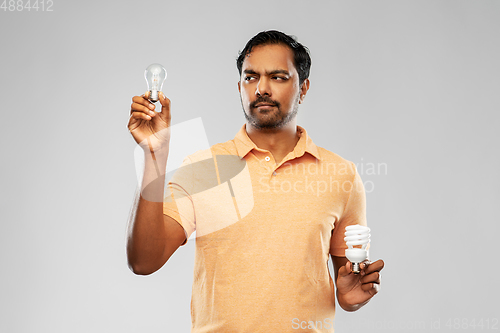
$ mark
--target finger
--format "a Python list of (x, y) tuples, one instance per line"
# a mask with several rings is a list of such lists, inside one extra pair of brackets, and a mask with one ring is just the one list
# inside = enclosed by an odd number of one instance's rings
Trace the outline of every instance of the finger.
[(339, 268), (338, 273), (338, 277), (344, 277), (350, 274), (351, 272), (351, 266), (352, 266), (350, 262), (348, 260), (346, 264), (346, 265), (343, 266)]
[(369, 261), (367, 260), (365, 261), (360, 263), (359, 266), (359, 267), (363, 274), (366, 273), (363, 271), (365, 271), (369, 264)]
[(152, 111), (154, 111), (155, 107), (153, 104), (149, 103), (143, 103), (139, 101), (138, 102), (134, 102), (131, 104), (131, 108), (130, 113), (131, 114), (136, 111), (148, 113)]
[(159, 95), (159, 99), (161, 106), (162, 104), (162, 110), (164, 106), (165, 107), (168, 109), (170, 109), (170, 104), (171, 102), (160, 90)]
[(155, 115), (154, 109), (152, 109), (148, 106), (142, 104), (136, 103), (132, 103), (131, 108), (131, 114), (134, 112), (140, 112), (153, 116)]
[(155, 106), (154, 103), (152, 103), (147, 99), (145, 95), (141, 95), (143, 96), (134, 96), (132, 99), (133, 105), (134, 103), (138, 104), (143, 105), (150, 108), (150, 109), (154, 110)]
[(380, 274), (377, 272), (375, 272), (368, 275), (363, 276), (362, 280), (361, 278), (361, 282), (362, 284), (375, 283), (380, 283)]
[(142, 112), (133, 112), (131, 115), (129, 123), (133, 122), (131, 121), (134, 120), (151, 120), (152, 118), (152, 117)]
[(377, 272), (382, 270), (383, 269), (385, 264), (383, 260), (378, 260), (375, 262), (369, 263), (365, 263), (360, 266), (364, 266), (365, 274), (367, 274), (367, 275), (373, 272)]
[(167, 126), (170, 126), (171, 116), (170, 108), (171, 102), (160, 90), (159, 95), (159, 99), (161, 106), (162, 104), (161, 111), (161, 117), (167, 124)]
[(365, 284), (361, 285), (361, 289), (366, 292), (367, 291), (368, 291), (372, 289), (373, 289), (373, 287), (374, 283), (368, 283), (370, 284)]
[(372, 296), (379, 292), (380, 290), (380, 285), (376, 283), (371, 283), (369, 284), (363, 284), (361, 287), (362, 290), (366, 292), (369, 292)]
[(145, 121), (148, 121), (152, 118), (147, 118), (148, 116), (143, 113), (132, 113), (130, 117), (128, 122), (127, 125), (128, 130), (132, 132), (134, 130), (138, 127)]
[(140, 96), (135, 96), (131, 99), (135, 102), (140, 103), (147, 103), (145, 104), (152, 103), (149, 100), (149, 96), (150, 92), (149, 91)]

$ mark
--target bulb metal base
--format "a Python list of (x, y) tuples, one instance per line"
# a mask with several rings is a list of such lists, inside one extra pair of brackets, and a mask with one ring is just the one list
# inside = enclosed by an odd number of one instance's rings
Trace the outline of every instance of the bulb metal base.
[(360, 263), (351, 263), (352, 265), (352, 272), (355, 274), (359, 274), (360, 272)]
[(157, 102), (159, 100), (159, 96), (158, 91), (154, 90), (150, 90), (150, 93), (149, 100), (153, 102)]

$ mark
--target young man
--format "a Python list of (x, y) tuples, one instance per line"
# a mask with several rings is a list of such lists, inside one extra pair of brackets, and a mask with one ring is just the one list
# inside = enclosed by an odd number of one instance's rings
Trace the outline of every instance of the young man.
[(366, 225), (364, 188), (354, 164), (314, 144), (304, 129), (296, 124), (296, 114), (309, 89), (309, 71), (311, 62), (307, 49), (289, 36), (277, 31), (260, 32), (248, 42), (237, 61), (240, 78), (238, 86), (246, 121), (234, 139), (189, 156), (169, 184), (168, 195), (164, 197), (165, 176), (156, 170), (165, 170), (170, 137), (170, 101), (160, 92), (161, 113), (154, 113), (154, 105), (147, 100), (148, 94), (134, 97), (128, 126), (132, 135), (145, 151), (145, 166), (141, 194), (137, 198), (129, 224), (129, 237), (127, 247), (129, 265), (135, 274), (150, 274), (161, 268), (177, 248), (196, 230), (196, 253), (192, 300), (192, 332), (298, 332), (333, 332), (333, 320), (335, 313), (335, 289), (327, 267), (328, 255), (333, 258), (338, 304), (347, 311), (354, 311), (367, 303), (378, 291), (383, 260), (361, 264), (361, 274), (354, 274), (344, 254), (346, 247), (343, 239), (346, 226), (356, 224)]

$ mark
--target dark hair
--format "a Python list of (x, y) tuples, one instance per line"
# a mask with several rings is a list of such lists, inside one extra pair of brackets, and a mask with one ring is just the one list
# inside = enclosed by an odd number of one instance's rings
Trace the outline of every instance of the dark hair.
[(296, 36), (291, 36), (275, 30), (273, 30), (260, 32), (248, 41), (244, 49), (239, 54), (237, 61), (237, 68), (241, 77), (242, 67), (245, 56), (251, 53), (253, 47), (271, 44), (281, 44), (290, 48), (294, 54), (294, 64), (299, 76), (299, 84), (301, 85), (309, 76), (311, 64), (311, 60), (308, 49), (296, 40)]

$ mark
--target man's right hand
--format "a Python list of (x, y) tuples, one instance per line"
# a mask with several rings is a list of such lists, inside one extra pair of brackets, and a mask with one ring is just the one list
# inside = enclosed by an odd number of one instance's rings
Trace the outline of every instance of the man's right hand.
[(170, 107), (170, 100), (164, 96), (163, 92), (159, 92), (159, 100), (162, 106), (160, 113), (155, 112), (155, 105), (148, 100), (150, 92), (146, 92), (143, 96), (136, 96), (132, 97), (131, 114), (128, 124), (128, 128), (134, 139), (145, 151), (160, 152), (168, 149), (170, 138), (170, 124), (171, 120)]

